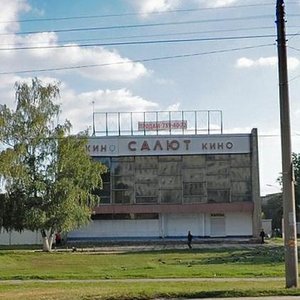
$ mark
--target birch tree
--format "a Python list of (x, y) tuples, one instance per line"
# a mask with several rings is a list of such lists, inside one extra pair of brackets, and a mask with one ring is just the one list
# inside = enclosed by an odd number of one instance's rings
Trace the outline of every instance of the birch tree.
[(43, 240), (43, 251), (51, 251), (55, 232), (65, 232), (79, 227), (89, 222), (92, 208), (99, 199), (92, 192), (97, 188), (102, 188), (101, 174), (105, 171), (105, 167), (98, 162), (92, 161), (86, 151), (87, 139), (87, 134), (70, 135), (71, 123), (67, 120), (61, 124), (57, 122), (60, 111), (60, 106), (54, 103), (59, 96), (58, 84), (49, 84), (45, 85), (39, 80), (35, 78), (31, 83), (16, 83), (16, 107), (14, 111), (5, 105), (0, 106), (0, 140), (4, 147), (0, 154), (0, 173), (5, 189), (5, 196), (0, 198), (0, 206), (3, 212), (0, 226), (7, 230), (40, 230)]

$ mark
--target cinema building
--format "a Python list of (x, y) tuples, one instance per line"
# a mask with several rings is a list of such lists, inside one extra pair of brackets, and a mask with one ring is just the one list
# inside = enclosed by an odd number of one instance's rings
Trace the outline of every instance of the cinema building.
[(257, 236), (261, 227), (261, 206), (260, 201), (257, 132), (256, 128), (247, 134), (224, 134), (222, 123), (217, 127), (211, 116), (220, 118), (221, 111), (194, 111), (192, 112), (166, 112), (136, 113), (117, 113), (112, 116), (108, 113), (98, 116), (102, 123), (102, 130), (97, 130), (94, 122), (94, 134), (89, 140), (87, 150), (94, 159), (100, 161), (108, 167), (108, 171), (103, 177), (103, 190), (99, 192), (101, 200), (94, 210), (92, 221), (88, 226), (69, 233), (68, 240), (97, 239), (131, 239), (176, 238), (185, 237), (189, 229), (195, 237), (250, 237)]

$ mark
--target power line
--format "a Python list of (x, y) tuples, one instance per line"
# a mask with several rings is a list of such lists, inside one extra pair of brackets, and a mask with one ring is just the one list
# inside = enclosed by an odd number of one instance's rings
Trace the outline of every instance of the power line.
[(74, 66), (54, 68), (38, 69), (26, 70), (14, 71), (4, 72), (0, 72), (0, 76), (1, 75), (20, 74), (45, 72), (56, 71), (70, 70), (79, 69), (99, 67), (105, 67), (115, 65), (121, 65), (131, 63), (140, 63), (153, 61), (157, 61), (173, 59), (184, 58), (198, 56), (202, 56), (206, 55), (215, 54), (225, 53), (244, 50), (266, 47), (275, 45), (275, 42), (270, 44), (263, 44), (259, 45), (242, 47), (226, 49), (212, 51), (195, 53), (170, 56), (157, 57), (128, 61), (121, 61), (113, 63), (94, 64), (86, 65)]
[[(279, 134), (258, 134), (258, 137), (263, 138), (279, 138), (282, 136)], [(295, 133), (290, 136), (296, 137), (300, 137), (299, 134)]]
[(289, 48), (293, 50), (298, 51), (300, 52), (300, 49), (295, 47), (290, 46), (286, 46)]
[(42, 33), (52, 32), (52, 33), (75, 32), (91, 31), (104, 30), (122, 29), (135, 28), (144, 28), (164, 26), (192, 24), (206, 23), (215, 22), (236, 21), (255, 20), (269, 18), (273, 19), (273, 15), (254, 15), (256, 16), (240, 17), (221, 18), (215, 19), (194, 20), (188, 21), (170, 22), (156, 23), (140, 24), (122, 25), (118, 25), (98, 27), (74, 28), (61, 29), (41, 31), (30, 31), (11, 33), (1, 33), (0, 36), (23, 35), (35, 34)]
[[(300, 52), (300, 49), (290, 46), (287, 45), (287, 48), (291, 49), (295, 51)], [(299, 78), (300, 78), (300, 75), (296, 75), (298, 76), (295, 76), (288, 80), (290, 82), (291, 82)]]
[[(108, 40), (118, 40), (122, 39), (139, 38), (160, 37), (167, 36), (188, 35), (205, 34), (219, 33), (228, 32), (236, 32), (245, 30), (246, 31), (257, 30), (274, 29), (274, 26), (256, 26), (252, 27), (242, 27), (230, 29), (221, 29), (201, 31), (193, 31), (179, 32), (175, 32), (155, 34), (134, 35), (124, 36), (111, 37), (93, 38), (75, 39), (63, 40), (57, 41), (62, 44), (65, 43), (73, 43), (82, 42)], [(18, 43), (18, 47), (29, 45), (34, 45), (35, 43)], [(12, 44), (0, 44), (0, 48), (2, 46), (9, 47), (9, 46), (13, 47), (17, 44), (16, 43)], [(39, 45), (44, 44), (49, 45), (48, 41), (43, 43), (36, 43), (39, 44)]]
[[(62, 21), (69, 20), (88, 19), (105, 18), (116, 17), (123, 17), (143, 15), (156, 15), (173, 13), (190, 12), (194, 12), (211, 10), (230, 9), (244, 8), (259, 7), (275, 5), (272, 3), (258, 3), (256, 4), (235, 5), (223, 7), (205, 7), (201, 8), (181, 9), (171, 10), (159, 12), (156, 11), (147, 13), (136, 13), (132, 12), (115, 14), (91, 15), (83, 16), (57, 17), (49, 18), (44, 18), (26, 19), (15, 21), (16, 20), (4, 21), (0, 22), (5, 24), (8, 23), (24, 23), (31, 22), (54, 21)], [(295, 4), (298, 2), (291, 2), (288, 4)]]
[[(63, 40), (57, 41), (61, 44), (68, 43), (87, 42), (92, 41), (113, 40), (117, 40), (135, 38), (142, 38), (157, 37), (170, 36), (185, 35), (208, 34), (228, 32), (235, 32), (244, 31), (259, 30), (274, 29), (274, 26), (256, 26), (252, 27), (243, 27), (228, 29), (221, 29), (201, 31), (174, 32), (155, 34), (132, 35), (123, 36), (109, 37), (94, 38), (74, 39)], [(18, 43), (16, 44), (20, 47), (29, 45), (33, 46), (36, 44), (40, 45), (43, 44), (48, 45), (48, 42), (40, 42), (38, 43)], [(0, 44), (0, 46), (7, 47), (15, 47), (16, 43), (12, 44)], [(291, 33), (286, 35), (292, 37), (300, 35), (300, 31), (296, 33)], [(300, 26), (289, 26), (289, 28), (299, 28)]]
[(51, 46), (40, 46), (24, 47), (4, 48), (0, 48), (0, 51), (23, 50), (28, 50), (51, 49), (65, 48), (84, 47), (93, 47), (116, 46), (133, 45), (137, 45), (164, 44), (177, 43), (198, 42), (211, 41), (238, 40), (249, 39), (270, 38), (274, 38), (277, 36), (273, 35), (268, 35), (238, 36), (220, 37), (206, 38), (184, 39), (157, 40), (139, 41), (116, 42), (108, 43), (102, 43), (80, 44), (55, 45)]

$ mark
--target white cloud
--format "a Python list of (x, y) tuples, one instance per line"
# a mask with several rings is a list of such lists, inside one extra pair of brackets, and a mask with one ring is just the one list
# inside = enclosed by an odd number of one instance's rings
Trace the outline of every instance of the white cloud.
[(150, 13), (157, 12), (162, 12), (166, 11), (171, 10), (179, 6), (181, 2), (180, 0), (132, 0), (133, 5), (134, 5), (141, 14), (146, 15)]
[(16, 32), (19, 28), (19, 24), (16, 22), (18, 19), (18, 14), (21, 12), (25, 12), (30, 10), (30, 6), (28, 4), (26, 0), (1, 0), (0, 21), (1, 19), (0, 28), (0, 33), (12, 33)]
[[(158, 110), (160, 109), (159, 105), (156, 102), (150, 101), (132, 93), (130, 90), (124, 88), (115, 90), (105, 89), (107, 90), (95, 90), (82, 93), (78, 93), (70, 87), (64, 82), (60, 82), (59, 86), (60, 90), (60, 97), (57, 99), (57, 103), (61, 105), (61, 112), (60, 120), (61, 124), (66, 119), (70, 120), (73, 126), (73, 132), (75, 133), (87, 129), (92, 123), (92, 114), (93, 108), (92, 101), (94, 101), (94, 108), (96, 112), (105, 112), (109, 111), (122, 112), (134, 112)], [(15, 109), (15, 90), (14, 88), (15, 82), (25, 82), (29, 84), (31, 83), (32, 78), (28, 77), (24, 78), (8, 75), (1, 77), (0, 94), (0, 104), (7, 104), (11, 109)], [(43, 84), (55, 83), (59, 82), (56, 78), (50, 77), (39, 77)]]
[[(42, 33), (31, 34), (23, 36), (16, 36), (15, 43), (16, 41), (16, 45), (20, 45), (28, 47), (33, 46), (38, 47), (53, 46), (57, 45), (58, 38), (56, 34), (53, 32), (40, 32)], [(37, 51), (41, 51), (39, 50), (35, 50), (35, 52)]]
[(155, 78), (155, 82), (160, 85), (174, 85), (175, 82), (171, 79), (161, 78)]
[(253, 128), (254, 127), (248, 126), (250, 127), (237, 127), (224, 129), (224, 133), (232, 134), (233, 133), (250, 133)]
[[(51, 49), (9, 50), (1, 51), (0, 62), (2, 72), (6, 71), (10, 72), (26, 70), (55, 69), (78, 66), (103, 65), (98, 67), (72, 69), (63, 71), (73, 74), (76, 73), (87, 78), (98, 81), (117, 81), (126, 82), (135, 80), (150, 73), (141, 62), (135, 62), (128, 58), (122, 56), (117, 50), (109, 50), (102, 47), (84, 48), (77, 45), (71, 45), (75, 47), (55, 49)], [(37, 47), (46, 46), (57, 46), (59, 41), (57, 34), (53, 32), (45, 32), (27, 35), (15, 35), (19, 28), (18, 19), (18, 13), (31, 9), (26, 0), (1, 0), (2, 8), (0, 12), (0, 33), (8, 33), (9, 35), (4, 35), (0, 44), (0, 48), (12, 48), (20, 46), (32, 46)]]
[(265, 57), (267, 58), (262, 57), (256, 60), (251, 59), (244, 57), (240, 58), (239, 58), (236, 63), (236, 67), (241, 68), (261, 67), (264, 66), (275, 66), (277, 63), (277, 58), (275, 57)]
[(243, 57), (241, 58), (239, 58), (236, 63), (236, 67), (239, 68), (246, 68), (253, 67), (254, 65), (254, 61), (250, 59)]
[[(277, 61), (278, 61), (277, 57), (273, 56), (275, 57), (261, 57), (255, 60), (244, 57), (238, 59), (236, 63), (236, 67), (239, 68), (246, 68), (263, 67), (267, 67), (271, 66), (272, 67), (277, 66)], [(294, 70), (297, 69), (300, 63), (299, 59), (293, 57), (289, 57), (288, 60), (288, 66), (290, 70)]]
[[(18, 15), (19, 13), (28, 11), (30, 10), (30, 6), (28, 5), (26, 0), (2, 0), (1, 2), (0, 19), (1, 20), (0, 25), (0, 34), (2, 34), (0, 44), (3, 45), (10, 45), (10, 44), (14, 45), (15, 40), (16, 36), (13, 34), (19, 30)], [(3, 54), (2, 52), (1, 55)]]
[(237, 2), (237, 0), (196, 0), (197, 2), (202, 3), (207, 7), (225, 7), (233, 4)]
[[(147, 16), (149, 14), (156, 12), (163, 12), (178, 8), (178, 7), (182, 7), (186, 2), (187, 1), (179, 0), (129, 0), (143, 16)], [(239, 1), (237, 0), (192, 0), (201, 7), (225, 7), (233, 4)]]
[(7, 75), (5, 76), (1, 76), (0, 95), (0, 104), (6, 104), (8, 107), (13, 108), (14, 106), (15, 100), (14, 102), (15, 96), (15, 91), (14, 86), (15, 82), (19, 80), (19, 78), (15, 76), (11, 75)]
[(106, 49), (101, 47), (87, 48), (74, 47), (72, 48), (68, 48), (63, 51), (62, 50), (60, 54), (56, 54), (56, 61), (60, 60), (61, 64), (65, 65), (65, 57), (68, 56), (68, 60), (70, 65), (104, 65), (100, 67), (85, 68), (79, 69), (76, 71), (83, 76), (95, 80), (100, 80), (105, 81), (109, 80), (124, 81), (129, 81), (137, 79), (147, 74), (147, 70), (143, 64), (134, 62), (127, 58), (122, 57), (116, 50), (110, 51)]
[(294, 70), (298, 68), (300, 63), (300, 60), (296, 58), (292, 57), (289, 57), (288, 60), (288, 66), (290, 70)]
[(168, 111), (179, 111), (180, 109), (180, 104), (181, 106), (180, 102), (176, 102), (178, 103), (175, 103), (169, 106), (164, 110)]
[[(115, 50), (109, 50), (102, 47), (84, 48), (73, 44), (74, 47), (70, 47), (57, 49), (33, 49), (23, 51), (21, 56), (18, 51), (12, 50), (2, 51), (0, 59), (2, 70), (7, 70), (11, 71), (18, 70), (46, 69), (53, 68), (57, 69), (65, 67), (96, 65), (103, 65), (98, 67), (80, 68), (76, 69), (66, 70), (63, 72), (74, 72), (90, 79), (101, 81), (133, 81), (149, 73), (143, 64), (138, 62), (134, 62), (128, 58), (122, 56)], [(52, 32), (45, 32), (22, 37), (18, 36), (14, 41), (15, 45), (25, 44), (27, 46), (33, 45), (38, 47), (41, 46), (56, 46), (58, 41), (57, 35)]]
[(113, 105), (115, 111), (144, 111), (157, 108), (158, 107), (157, 103), (152, 102), (142, 98), (143, 97), (133, 95), (131, 91), (124, 89), (112, 90), (107, 89), (105, 90), (99, 90), (80, 94), (79, 96), (83, 101), (88, 99), (95, 100), (95, 110), (102, 111), (111, 111)]
[(74, 133), (88, 128), (92, 122), (92, 112), (93, 108), (92, 103), (94, 100), (94, 108), (96, 112), (105, 112), (109, 111), (122, 112), (131, 112), (153, 110), (158, 109), (158, 104), (154, 102), (145, 99), (139, 96), (133, 95), (131, 91), (127, 89), (109, 90), (111, 89), (90, 91), (78, 94), (64, 85), (62, 85), (61, 93), (62, 109), (62, 118), (66, 118), (70, 120), (73, 126)]

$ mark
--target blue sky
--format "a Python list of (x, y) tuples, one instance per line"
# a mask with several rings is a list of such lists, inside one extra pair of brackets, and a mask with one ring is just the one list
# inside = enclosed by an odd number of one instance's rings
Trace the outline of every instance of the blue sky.
[[(32, 77), (37, 77), (46, 82), (60, 81), (62, 117), (71, 120), (75, 132), (83, 130), (92, 125), (92, 100), (97, 111), (198, 110), (218, 109), (223, 111), (225, 133), (248, 133), (255, 126), (259, 132), (261, 192), (265, 194), (279, 191), (276, 181), (281, 169), (278, 82), (275, 16), (275, 0), (118, 0), (112, 1), (100, 0), (1, 0), (2, 8), (0, 14), (0, 52), (0, 100), (1, 104), (14, 105), (14, 82), (28, 80)], [(300, 1), (288, 1), (286, 7), (288, 40), (291, 116), (293, 151), (300, 153), (300, 23)], [(121, 45), (98, 45), (106, 42), (164, 41), (151, 44)], [(107, 66), (55, 71), (49, 70), (95, 64), (105, 64)], [(1, 50), (1, 48), (14, 48), (23, 46), (47, 48), (20, 50)], [(150, 59), (183, 55), (192, 56), (155, 61)], [(102, 29), (74, 31), (70, 29), (102, 27)], [(68, 48), (48, 48), (54, 46), (71, 44)], [(197, 41), (171, 42), (165, 41), (199, 39)], [(83, 47), (82, 44), (99, 44), (89, 47)], [(48, 70), (43, 72), (33, 71), (38, 69)], [(17, 73), (24, 70), (33, 72)]]

